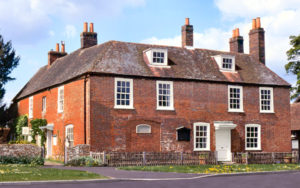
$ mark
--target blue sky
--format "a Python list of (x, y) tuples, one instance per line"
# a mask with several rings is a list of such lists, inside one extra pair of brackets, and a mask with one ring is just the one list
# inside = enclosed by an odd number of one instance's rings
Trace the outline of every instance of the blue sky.
[(57, 42), (66, 41), (66, 51), (70, 53), (80, 47), (80, 34), (82, 30), (84, 21), (93, 22), (95, 26), (95, 30), (98, 34), (98, 44), (109, 40), (113, 40), (171, 45), (180, 46), (181, 27), (184, 23), (184, 18), (189, 17), (194, 28), (194, 40), (195, 47), (229, 51), (228, 41), (231, 36), (231, 31), (236, 27), (240, 27), (240, 32), (244, 37), (245, 52), (248, 53), (248, 33), (251, 27), (251, 20), (256, 17), (261, 16), (262, 24), (266, 31), (266, 63), (268, 67), (293, 85), (296, 78), (285, 73), (284, 66), (286, 59), (285, 52), (290, 48), (288, 36), (299, 34), (300, 28), (300, 0), (294, 0), (179, 0), (60, 0), (53, 0), (49, 1), (41, 0), (0, 0), (0, 32), (6, 41), (11, 40), (15, 49), (21, 58), (19, 66), (13, 71), (12, 76), (17, 79), (5, 85), (6, 91), (4, 102), (8, 103), (27, 82), (39, 68), (47, 64), (47, 54), (50, 49), (54, 49)]

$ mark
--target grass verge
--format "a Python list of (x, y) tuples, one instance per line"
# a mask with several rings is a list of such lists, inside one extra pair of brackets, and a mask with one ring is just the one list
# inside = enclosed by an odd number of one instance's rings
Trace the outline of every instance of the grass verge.
[(106, 179), (106, 177), (93, 173), (85, 171), (73, 170), (67, 170), (48, 168), (41, 168), (40, 166), (22, 165), (10, 164), (12, 165), (0, 165), (0, 182), (9, 181), (31, 181), (52, 180), (70, 180), (77, 179), (75, 180), (92, 179)]
[(293, 170), (300, 170), (300, 165), (298, 164), (251, 164), (247, 165), (243, 164), (235, 164), (233, 165), (208, 165), (186, 166), (153, 166), (137, 166), (121, 167), (118, 169), (125, 170), (150, 171), (159, 172), (167, 172), (188, 173), (205, 173), (209, 174), (214, 173), (231, 173), (252, 172), (274, 171)]

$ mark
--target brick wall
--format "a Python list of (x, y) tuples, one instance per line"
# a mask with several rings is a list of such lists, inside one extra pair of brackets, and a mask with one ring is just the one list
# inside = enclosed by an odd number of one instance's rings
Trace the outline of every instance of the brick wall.
[(300, 102), (296, 103), (291, 104), (291, 124), (292, 130), (300, 130)]
[[(114, 109), (114, 77), (91, 77), (91, 102), (90, 106), (91, 110), (91, 135), (90, 142), (92, 151), (100, 151), (104, 150), (111, 151), (184, 151), (193, 151), (193, 122), (206, 122), (210, 123), (211, 132), (211, 150), (215, 150), (215, 138), (214, 121), (231, 121), (238, 125), (236, 129), (232, 130), (232, 152), (244, 151), (245, 136), (245, 124), (256, 123), (261, 125), (262, 151), (271, 152), (280, 152), (291, 151), (290, 134), (290, 119), (289, 88), (274, 88), (274, 105), (275, 113), (263, 114), (259, 112), (259, 87), (255, 86), (244, 86), (244, 113), (236, 113), (228, 112), (227, 99), (227, 85), (223, 84), (196, 82), (190, 82), (178, 81), (174, 82), (174, 111), (168, 111), (156, 110), (156, 84), (155, 80), (145, 79), (134, 79), (134, 109)], [(184, 126), (191, 129), (191, 141), (189, 142), (176, 140), (176, 127)], [(150, 135), (135, 134), (135, 126), (144, 123), (151, 125), (153, 130)]]

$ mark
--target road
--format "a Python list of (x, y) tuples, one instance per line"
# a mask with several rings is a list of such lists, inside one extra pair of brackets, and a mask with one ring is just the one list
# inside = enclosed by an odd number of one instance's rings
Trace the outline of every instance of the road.
[(49, 183), (45, 184), (25, 185), (0, 185), (1, 188), (42, 188), (98, 188), (113, 188), (117, 187), (128, 188), (136, 188), (134, 187), (149, 188), (157, 187), (164, 188), (190, 188), (195, 187), (199, 188), (203, 187), (208, 188), (296, 188), (300, 187), (300, 172), (292, 172), (290, 173), (268, 174), (247, 175), (237, 176), (223, 176), (201, 177), (196, 179), (180, 180), (150, 180), (152, 181), (142, 180), (135, 181), (131, 180), (111, 181), (94, 182), (66, 183)]

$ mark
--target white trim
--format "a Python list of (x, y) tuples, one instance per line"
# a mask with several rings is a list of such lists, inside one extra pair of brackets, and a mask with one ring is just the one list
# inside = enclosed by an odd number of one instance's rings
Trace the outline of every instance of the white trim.
[[(245, 150), (251, 151), (252, 150), (261, 150), (261, 125), (257, 124), (246, 124), (245, 127)], [(257, 147), (255, 148), (248, 148), (247, 145), (247, 128), (250, 127), (257, 127), (258, 129), (257, 143)]]
[[(74, 145), (74, 128), (73, 124), (68, 124), (70, 125), (65, 126), (65, 141), (67, 141), (66, 137), (67, 139), (67, 132), (68, 134), (67, 130), (70, 128), (72, 128), (72, 132), (73, 138), (72, 143), (73, 141), (73, 147)], [(67, 145), (67, 142), (66, 143)]]
[[(228, 85), (228, 112), (244, 112), (243, 105), (243, 88), (242, 86)], [(238, 109), (231, 109), (230, 106), (230, 89), (232, 88), (236, 88), (240, 89), (240, 108)]]
[[(271, 87), (260, 87), (259, 90), (259, 103), (260, 113), (274, 113), (274, 103), (273, 92), (273, 88)], [(262, 110), (261, 107), (261, 99), (262, 101), (261, 96), (261, 90), (270, 90), (270, 110)]]
[[(174, 101), (173, 86), (173, 82), (171, 81), (156, 81), (156, 96), (157, 110), (174, 110)], [(159, 106), (159, 84), (169, 84), (170, 86), (170, 106), (165, 107), (161, 106)]]
[[(45, 113), (46, 112), (47, 104), (47, 98), (48, 97), (44, 96), (42, 98), (42, 113)], [(45, 105), (44, 102), (44, 98), (45, 100)], [(43, 108), (44, 106), (44, 110)]]
[[(114, 95), (114, 108), (117, 109), (134, 109), (133, 104), (133, 79), (117, 78), (115, 78)], [(117, 82), (120, 81), (129, 82), (130, 84), (129, 103), (131, 104), (127, 105), (117, 105)]]
[[(209, 123), (201, 122), (195, 122), (193, 126), (194, 144), (194, 151), (210, 151), (210, 125)], [(196, 126), (206, 126), (207, 128), (207, 139), (206, 148), (196, 148)]]
[[(146, 50), (143, 52), (147, 54), (146, 55), (151, 66), (165, 68), (170, 68), (170, 66), (168, 66), (168, 51), (167, 49), (157, 48), (150, 48)], [(164, 53), (164, 62), (162, 63), (153, 63), (153, 53), (156, 52)]]
[[(217, 63), (219, 67), (219, 70), (222, 72), (231, 72), (236, 73), (235, 66), (235, 56), (233, 55), (229, 55), (222, 54), (218, 55), (212, 56), (215, 60)], [(223, 68), (223, 59), (225, 58), (232, 59), (232, 68), (230, 69)]]
[(227, 129), (231, 130), (237, 127), (237, 126), (235, 123), (234, 125), (232, 121), (216, 121), (214, 122), (215, 130), (223, 129)]
[[(62, 113), (64, 110), (64, 86), (62, 86), (58, 87), (57, 104), (57, 111), (58, 113)], [(60, 91), (63, 90), (63, 97), (62, 102), (63, 100), (63, 105), (61, 108), (60, 103), (60, 96), (61, 98), (60, 93), (61, 95)]]
[[(136, 133), (141, 134), (147, 134), (151, 133), (152, 129), (151, 131), (151, 126), (147, 124), (140, 124), (136, 126)], [(142, 126), (150, 128), (149, 129), (149, 131), (145, 132), (138, 132), (138, 128)]]
[(33, 101), (34, 103), (33, 98), (33, 96), (29, 97), (29, 103), (28, 108), (29, 106), (28, 117), (29, 119), (33, 118), (33, 110), (34, 106)]

